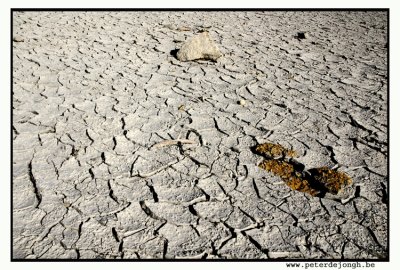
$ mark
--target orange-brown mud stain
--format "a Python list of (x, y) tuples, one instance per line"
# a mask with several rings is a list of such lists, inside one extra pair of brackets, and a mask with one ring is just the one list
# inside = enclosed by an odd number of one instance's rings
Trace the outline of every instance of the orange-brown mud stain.
[(345, 173), (332, 170), (327, 167), (323, 167), (314, 169), (313, 170), (314, 179), (324, 185), (324, 186), (328, 191), (329, 192), (333, 194), (337, 194), (342, 188), (351, 184), (352, 183), (352, 179), (346, 174)]
[[(313, 197), (321, 193), (328, 192), (336, 194), (344, 187), (351, 184), (352, 182), (351, 178), (343, 172), (339, 172), (328, 168), (329, 167), (322, 167), (309, 170), (311, 171), (313, 185), (308, 181), (310, 180), (304, 178), (301, 173), (295, 170), (293, 165), (281, 159), (287, 157), (293, 158), (298, 156), (296, 152), (285, 148), (279, 144), (267, 143), (257, 145), (254, 149), (254, 152), (267, 158), (259, 164), (259, 167), (272, 173), (278, 176), (291, 188), (295, 190), (311, 194)], [(273, 158), (282, 158), (278, 160)]]
[(276, 158), (284, 156), (291, 157), (296, 157), (298, 156), (296, 152), (292, 150), (287, 149), (284, 147), (278, 144), (268, 143), (263, 143), (265, 144), (260, 144), (256, 146), (254, 150), (257, 154), (262, 155), (267, 157)]
[(321, 192), (311, 187), (309, 183), (306, 179), (302, 179), (301, 173), (295, 171), (294, 166), (284, 161), (276, 160), (265, 160), (259, 164), (259, 167), (268, 171), (269, 171), (278, 176), (291, 188), (295, 190), (303, 192), (308, 193), (313, 196), (315, 196)]

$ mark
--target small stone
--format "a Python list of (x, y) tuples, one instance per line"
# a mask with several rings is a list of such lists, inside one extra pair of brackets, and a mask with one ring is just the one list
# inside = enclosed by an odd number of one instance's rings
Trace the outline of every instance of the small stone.
[(239, 105), (244, 106), (246, 105), (246, 101), (242, 99), (242, 100), (239, 101)]
[(180, 27), (179, 28), (178, 26), (177, 31), (191, 31), (191, 28), (184, 26)]
[(65, 202), (64, 205), (64, 207), (69, 208), (71, 205), (71, 203)]
[(215, 61), (223, 55), (219, 50), (217, 46), (211, 39), (208, 32), (203, 32), (194, 36), (184, 43), (180, 50), (178, 51), (177, 56), (178, 60), (183, 61), (189, 61), (198, 59), (202, 59)]
[(299, 40), (304, 39), (308, 38), (307, 37), (306, 33), (304, 32), (298, 32), (296, 36), (294, 37)]
[(13, 39), (14, 42), (24, 42), (24, 41), (23, 37), (19, 36), (14, 36)]

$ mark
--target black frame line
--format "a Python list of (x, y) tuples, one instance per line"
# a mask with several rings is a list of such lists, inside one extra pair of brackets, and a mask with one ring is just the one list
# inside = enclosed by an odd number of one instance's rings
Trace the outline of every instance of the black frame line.
[(13, 96), (13, 43), (12, 45), (13, 39), (13, 12), (11, 9), (10, 16), (10, 179), (11, 177), (10, 184), (10, 237), (10, 241), (11, 247), (10, 251), (11, 261), (13, 261), (13, 208), (14, 210), (13, 203), (13, 127), (12, 129), (13, 123), (13, 102), (12, 98)]
[[(274, 8), (270, 9), (266, 8), (114, 8), (116, 9), (108, 8), (11, 8), (10, 11), (10, 113), (10, 142), (10, 200), (10, 261), (13, 262), (189, 262), (266, 262), (283, 262), (287, 263), (296, 262), (302, 263), (307, 262), (378, 262), (390, 262), (390, 135), (390, 94), (390, 8)], [(387, 104), (387, 148), (387, 194), (388, 198), (387, 211), (387, 258), (383, 259), (307, 259), (205, 259), (31, 259), (17, 259), (13, 258), (13, 164), (13, 98), (13, 16), (14, 12), (53, 12), (59, 12), (126, 12), (130, 11), (145, 12), (217, 12), (270, 12), (274, 11), (289, 12), (325, 12), (340, 11), (344, 12), (348, 11), (353, 12), (387, 12), (387, 31), (386, 35), (387, 43)]]
[(387, 60), (387, 135), (387, 173), (387, 197), (388, 201), (387, 206), (387, 245), (388, 257), (388, 261), (390, 261), (390, 190), (391, 192), (390, 185), (390, 135), (389, 137), (390, 131), (390, 125), (389, 121), (390, 117), (389, 118), (390, 112), (390, 94), (389, 96), (390, 90), (390, 11), (388, 8), (387, 13), (387, 31), (386, 35), (387, 41), (387, 56), (386, 54)]

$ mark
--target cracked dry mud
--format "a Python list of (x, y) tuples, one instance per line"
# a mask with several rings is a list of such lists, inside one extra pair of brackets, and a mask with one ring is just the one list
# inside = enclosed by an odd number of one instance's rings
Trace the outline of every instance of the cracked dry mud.
[[(387, 20), (384, 12), (13, 12), (13, 258), (81, 258), (119, 258), (128, 259), (157, 258), (226, 259), (327, 258), (370, 259), (387, 258), (387, 210), (388, 202), (387, 151)], [(342, 199), (320, 198), (296, 191), (281, 183), (281, 179), (257, 167), (263, 158), (253, 153), (250, 147), (266, 141), (277, 142), (288, 149), (295, 149), (298, 155), (295, 159), (307, 168), (336, 167), (354, 179)], [(190, 37), (200, 30), (207, 30), (224, 55), (216, 63), (205, 61), (179, 62), (171, 53)]]

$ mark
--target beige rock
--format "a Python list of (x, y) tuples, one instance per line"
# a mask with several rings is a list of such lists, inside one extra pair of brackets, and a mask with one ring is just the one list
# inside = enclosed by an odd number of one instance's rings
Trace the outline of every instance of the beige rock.
[(223, 55), (219, 50), (217, 46), (211, 39), (208, 32), (203, 32), (194, 36), (184, 43), (180, 50), (178, 51), (177, 56), (178, 60), (183, 61), (189, 61), (199, 59), (205, 59), (215, 61)]
[(24, 42), (24, 41), (23, 37), (19, 36), (14, 36), (13, 39), (14, 42)]

